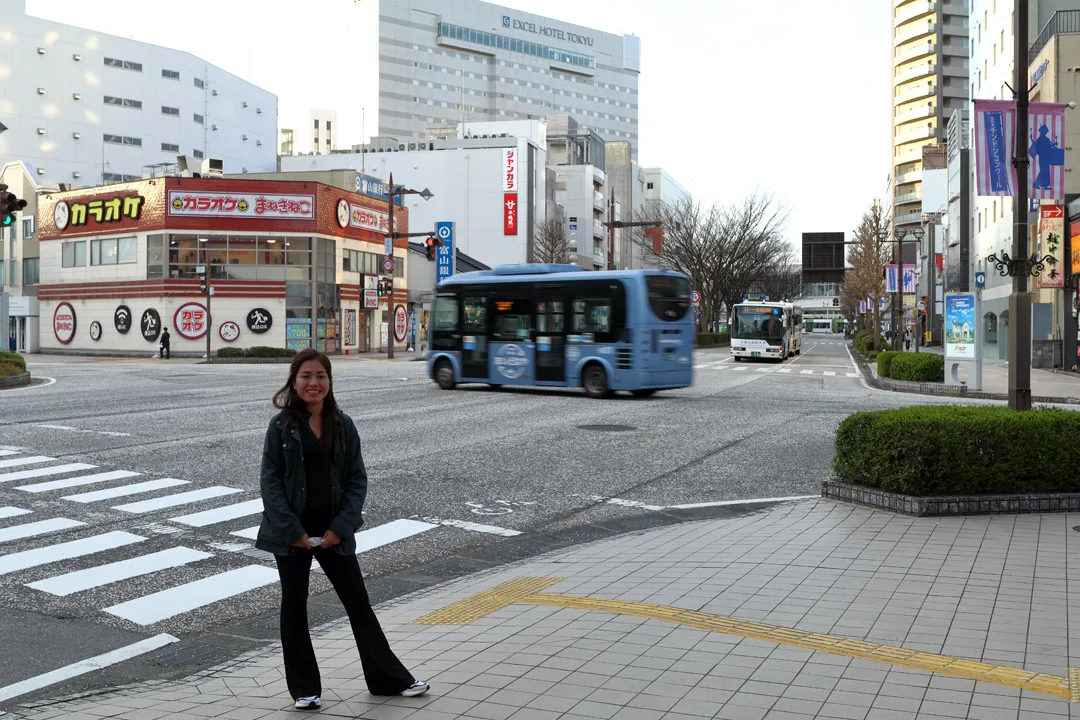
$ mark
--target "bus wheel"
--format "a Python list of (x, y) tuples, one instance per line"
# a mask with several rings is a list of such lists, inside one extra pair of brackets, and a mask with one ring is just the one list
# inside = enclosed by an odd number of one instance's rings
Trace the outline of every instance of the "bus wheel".
[(439, 387), (444, 390), (452, 390), (456, 385), (452, 363), (445, 359), (437, 361), (434, 372), (435, 379)]
[(632, 393), (635, 397), (641, 398), (645, 398), (650, 397), (655, 394), (656, 390), (657, 389), (647, 388), (645, 389), (641, 389), (633, 390)]
[(736, 355), (732, 355), (733, 360), (734, 362), (738, 362), (741, 361), (741, 357)]
[(583, 372), (582, 385), (587, 395), (592, 398), (609, 398), (612, 394), (604, 368), (596, 362), (587, 366)]

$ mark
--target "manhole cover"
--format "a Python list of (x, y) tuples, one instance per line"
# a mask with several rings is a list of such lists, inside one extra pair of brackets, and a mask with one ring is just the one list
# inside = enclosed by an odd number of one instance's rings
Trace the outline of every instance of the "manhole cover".
[(578, 426), (578, 429), (600, 432), (627, 432), (635, 430), (636, 428), (626, 425), (597, 424), (595, 425), (584, 425)]

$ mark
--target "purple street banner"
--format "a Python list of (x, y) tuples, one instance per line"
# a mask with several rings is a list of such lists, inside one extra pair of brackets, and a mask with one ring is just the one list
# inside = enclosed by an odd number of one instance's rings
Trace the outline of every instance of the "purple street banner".
[(1028, 154), (1030, 159), (1029, 176), (1030, 197), (1036, 199), (1063, 200), (1065, 196), (1064, 182), (1065, 176), (1065, 104), (1033, 102), (1029, 106), (1029, 123)]
[[(917, 283), (916, 266), (908, 264), (903, 266), (903, 293), (912, 293), (916, 292)], [(886, 266), (886, 294), (893, 294), (897, 292), (897, 267), (894, 263)]]
[(1015, 196), (1016, 174), (1013, 164), (1016, 117), (1016, 106), (1015, 101), (975, 100), (975, 144), (977, 196)]
[(866, 302), (865, 300), (861, 300), (859, 306), (859, 314), (865, 314), (866, 312)]

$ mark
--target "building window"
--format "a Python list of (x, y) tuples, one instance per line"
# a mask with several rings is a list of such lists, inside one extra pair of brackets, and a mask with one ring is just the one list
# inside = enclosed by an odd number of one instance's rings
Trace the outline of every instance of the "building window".
[(130, 61), (121, 60), (113, 58), (105, 57), (104, 60), (104, 66), (129, 70), (137, 72), (142, 72), (142, 64)]
[(205, 83), (201, 78), (195, 77), (193, 80), (194, 86), (202, 90), (205, 86)]
[(25, 258), (23, 261), (23, 286), (37, 285), (39, 282), (39, 258)]
[(180, 79), (180, 73), (177, 71), (162, 69), (161, 74), (162, 77), (167, 79), (178, 80)]
[(180, 116), (180, 109), (175, 107), (163, 106), (162, 105), (161, 110), (162, 114), (166, 115), (175, 116)]
[(129, 182), (133, 182), (140, 179), (134, 175), (119, 174), (113, 173), (103, 173), (102, 178), (103, 182), (112, 183)]
[(204, 152), (200, 150), (196, 149), (194, 150), (193, 151), (193, 156), (197, 158), (202, 159), (204, 158)]
[(104, 103), (110, 105), (135, 109), (142, 109), (142, 101), (110, 96), (104, 96)]
[(161, 150), (164, 152), (177, 153), (179, 152), (179, 148), (178, 144), (162, 143), (161, 146)]
[(108, 134), (103, 134), (103, 142), (113, 144), (126, 145), (140, 147), (142, 146), (142, 139), (128, 136), (119, 136)]
[(320, 123), (319, 119), (314, 119), (314, 129), (317, 130), (320, 128)]
[(34, 227), (35, 217), (28, 217), (23, 219), (23, 238), (27, 239), (31, 238), (34, 233)]
[(200, 114), (195, 113), (194, 115), (193, 113), (193, 121), (199, 124), (204, 124), (204, 116)]
[(137, 238), (133, 237), (91, 240), (91, 265), (104, 265), (129, 264), (137, 262)]
[(74, 241), (72, 242), (64, 242), (62, 248), (62, 264), (64, 268), (75, 267), (86, 267), (86, 241)]

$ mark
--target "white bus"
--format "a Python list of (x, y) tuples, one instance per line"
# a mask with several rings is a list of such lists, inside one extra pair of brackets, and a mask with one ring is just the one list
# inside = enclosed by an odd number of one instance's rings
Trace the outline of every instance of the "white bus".
[(801, 354), (803, 315), (801, 307), (790, 303), (758, 302), (746, 302), (735, 305), (730, 324), (731, 353), (736, 362), (744, 358), (764, 358), (782, 361), (793, 355)]

